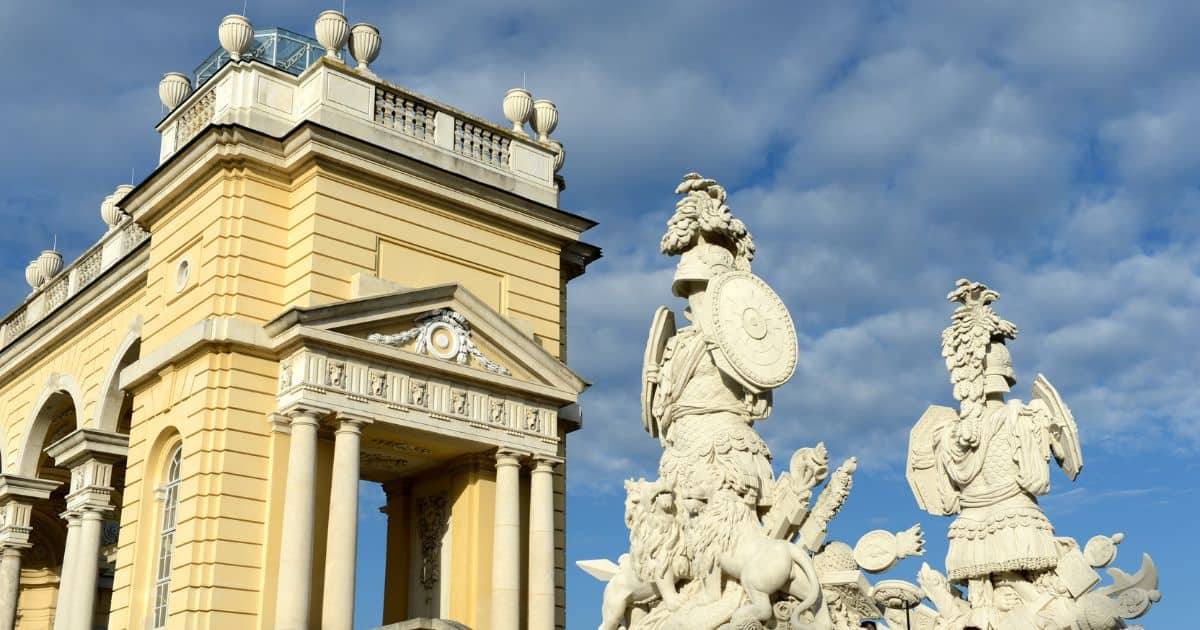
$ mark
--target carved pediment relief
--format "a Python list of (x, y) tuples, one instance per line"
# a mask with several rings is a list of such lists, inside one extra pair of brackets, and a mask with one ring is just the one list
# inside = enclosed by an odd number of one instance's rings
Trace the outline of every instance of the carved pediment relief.
[[(315, 307), (295, 307), (264, 327), (280, 346), (289, 346), (289, 339), (306, 346), (305, 338), (320, 342), (321, 347), (344, 346), (337, 354), (391, 354), (396, 360), (420, 365), (435, 380), (487, 382), (492, 388), (526, 390), (523, 396), (533, 392), (556, 393), (549, 398), (572, 403), (588, 384), (519, 327), (456, 283), (369, 296)], [(407, 392), (391, 391), (398, 385), (385, 377), (382, 370), (377, 374), (366, 374), (363, 390), (378, 398), (404, 397), (418, 402), (432, 396), (434, 392), (423, 392), (418, 378), (405, 385)], [(350, 376), (332, 362), (323, 378), (329, 385), (339, 389)], [(451, 408), (464, 408), (473, 403), (464, 396), (449, 399)], [(291, 379), (285, 366), (281, 381)], [(522, 388), (518, 382), (530, 384)]]
[(372, 333), (366, 338), (370, 341), (393, 346), (440, 359), (480, 368), (496, 374), (510, 376), (512, 371), (487, 356), (474, 342), (470, 325), (463, 315), (447, 307), (417, 318), (414, 326), (402, 332), (394, 334)]

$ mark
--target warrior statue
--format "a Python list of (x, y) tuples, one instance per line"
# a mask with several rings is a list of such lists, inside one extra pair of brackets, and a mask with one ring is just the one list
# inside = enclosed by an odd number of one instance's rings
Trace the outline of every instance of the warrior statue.
[(689, 325), (678, 329), (671, 309), (660, 306), (653, 318), (644, 358), (642, 398), (642, 426), (663, 445), (656, 481), (627, 481), (626, 523), (630, 530), (630, 551), (616, 564), (606, 560), (580, 561), (578, 566), (606, 582), (601, 629), (660, 630), (754, 630), (847, 630), (880, 613), (860, 569), (878, 573), (891, 567), (899, 558), (922, 553), (923, 535), (917, 527), (897, 535), (880, 530), (864, 536), (853, 551), (844, 543), (825, 540), (830, 523), (848, 496), (857, 461), (850, 457), (830, 475), (828, 454), (823, 445), (797, 450), (787, 471), (776, 478), (769, 449), (753, 426), (770, 415), (773, 390), (787, 382), (795, 371), (798, 351), (796, 334), (786, 306), (765, 282), (749, 271), (756, 250), (749, 232), (726, 205), (726, 191), (714, 181), (692, 173), (676, 189), (679, 199), (661, 243), (663, 254), (679, 257), (671, 292), (688, 302), (683, 313)]
[[(787, 381), (795, 367), (796, 338), (786, 307), (762, 281), (749, 273), (754, 253), (753, 241), (743, 222), (734, 218), (725, 203), (726, 193), (716, 182), (690, 173), (676, 191), (687, 195), (679, 202), (662, 241), (662, 253), (680, 256), (672, 286), (673, 294), (688, 301), (684, 314), (691, 324), (675, 333), (674, 313), (661, 306), (653, 319), (645, 364), (643, 421), (647, 430), (665, 445), (659, 468), (661, 478), (681, 492), (754, 491), (768, 505), (774, 477), (768, 448), (753, 427), (754, 421), (766, 418), (771, 408), (771, 387)], [(720, 318), (741, 317), (743, 312), (727, 313), (735, 300), (750, 298), (744, 321), (727, 322)], [(767, 379), (756, 379), (755, 371), (740, 372), (736, 365), (753, 361)], [(734, 349), (732, 337), (749, 337), (752, 345)], [(724, 294), (725, 302), (714, 303), (714, 278)], [(763, 349), (769, 350), (766, 356), (754, 356)]]
[[(1088, 593), (1101, 581), (1093, 569), (1108, 564), (1116, 554), (1094, 553), (1085, 561), (1085, 552), (1117, 544), (1107, 537), (1095, 537), (1084, 551), (1072, 538), (1058, 538), (1035, 498), (1049, 491), (1049, 461), (1052, 456), (1072, 481), (1082, 468), (1078, 429), (1070, 411), (1044, 376), (1035, 378), (1031, 403), (1005, 399), (1016, 379), (1006, 341), (1016, 338), (1017, 326), (998, 316), (990, 306), (1000, 295), (981, 283), (960, 280), (947, 299), (959, 303), (949, 327), (942, 332), (942, 350), (959, 409), (931, 405), (911, 432), (907, 476), (919, 506), (935, 515), (958, 515), (950, 526), (945, 578), (926, 566), (919, 578), (927, 596), (938, 605), (936, 628), (945, 630), (1043, 628), (1119, 628), (1131, 614), (1114, 614), (1090, 625), (1079, 621), (1109, 604), (1107, 597), (1136, 587), (1147, 600), (1158, 597), (1152, 562), (1136, 578), (1110, 569), (1120, 585)], [(967, 586), (967, 602), (952, 595), (951, 583)]]

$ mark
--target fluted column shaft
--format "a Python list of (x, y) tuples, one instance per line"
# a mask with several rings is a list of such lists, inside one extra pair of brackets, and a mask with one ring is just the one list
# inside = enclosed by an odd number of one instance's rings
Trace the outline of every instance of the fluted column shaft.
[(529, 547), (528, 630), (555, 630), (555, 571), (553, 462), (539, 457), (531, 474), (529, 516)]
[(19, 593), (20, 580), (21, 550), (15, 547), (4, 547), (0, 552), (0, 630), (12, 630), (15, 626), (15, 618)]
[(99, 556), (103, 515), (100, 511), (89, 509), (82, 511), (76, 550), (76, 560), (73, 564), (73, 580), (66, 594), (71, 608), (68, 630), (91, 630), (95, 606), (99, 565)]
[(59, 587), (54, 626), (54, 630), (67, 630), (71, 628), (70, 621), (71, 615), (70, 590), (73, 586), (76, 573), (74, 566), (79, 556), (78, 552), (81, 520), (80, 514), (76, 512), (69, 512), (63, 515), (67, 523), (67, 532), (59, 583)]
[(496, 474), (492, 582), (492, 630), (518, 630), (520, 615), (520, 487), (520, 462), (516, 453), (500, 450), (496, 457)]
[(279, 561), (275, 627), (279, 630), (309, 630), (309, 599), (312, 582), (313, 556), (313, 539), (315, 512), (315, 482), (318, 422), (316, 414), (305, 411), (292, 415), (284, 510), (282, 524), (280, 557)]
[(326, 553), (322, 622), (322, 630), (352, 630), (354, 613), (355, 577), (357, 544), (358, 486), (360, 479), (360, 452), (362, 420), (343, 418), (335, 435)]

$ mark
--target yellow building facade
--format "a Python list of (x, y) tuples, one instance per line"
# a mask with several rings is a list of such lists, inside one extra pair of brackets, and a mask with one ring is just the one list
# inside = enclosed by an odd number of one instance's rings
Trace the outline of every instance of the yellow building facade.
[[(579, 239), (594, 223), (558, 208), (562, 146), (524, 133), (519, 102), (516, 130), (487, 122), (379, 80), (371, 71), (309, 50), (298, 67), (263, 53), (272, 45), (317, 43), (277, 29), (254, 31), (249, 44), (229, 43), (223, 22), (216, 70), (181, 89), (178, 78), (165, 77), (160, 166), (137, 187), (119, 189), (103, 209), (111, 229), (77, 260), (65, 266), (46, 253), (28, 269), (34, 291), (0, 326), (0, 468), (0, 628), (350, 628), (353, 620), (359, 482), (383, 484), (388, 522), (383, 624), (424, 627), (515, 628), (562, 628), (564, 623), (566, 434), (579, 426), (578, 397), (587, 384), (566, 366), (567, 286), (600, 252)], [(523, 113), (546, 132), (551, 103)]]

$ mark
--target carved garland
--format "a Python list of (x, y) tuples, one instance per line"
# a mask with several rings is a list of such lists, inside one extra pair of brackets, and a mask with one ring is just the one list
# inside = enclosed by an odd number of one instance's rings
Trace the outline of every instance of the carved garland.
[(415, 352), (446, 360), (452, 360), (461, 365), (469, 365), (472, 357), (480, 367), (490, 372), (502, 375), (510, 375), (510, 371), (487, 357), (473, 342), (471, 329), (464, 316), (449, 309), (441, 309), (416, 320), (417, 326), (402, 333), (390, 335), (375, 333), (368, 336), (368, 341), (399, 347), (403, 347), (416, 339)]

